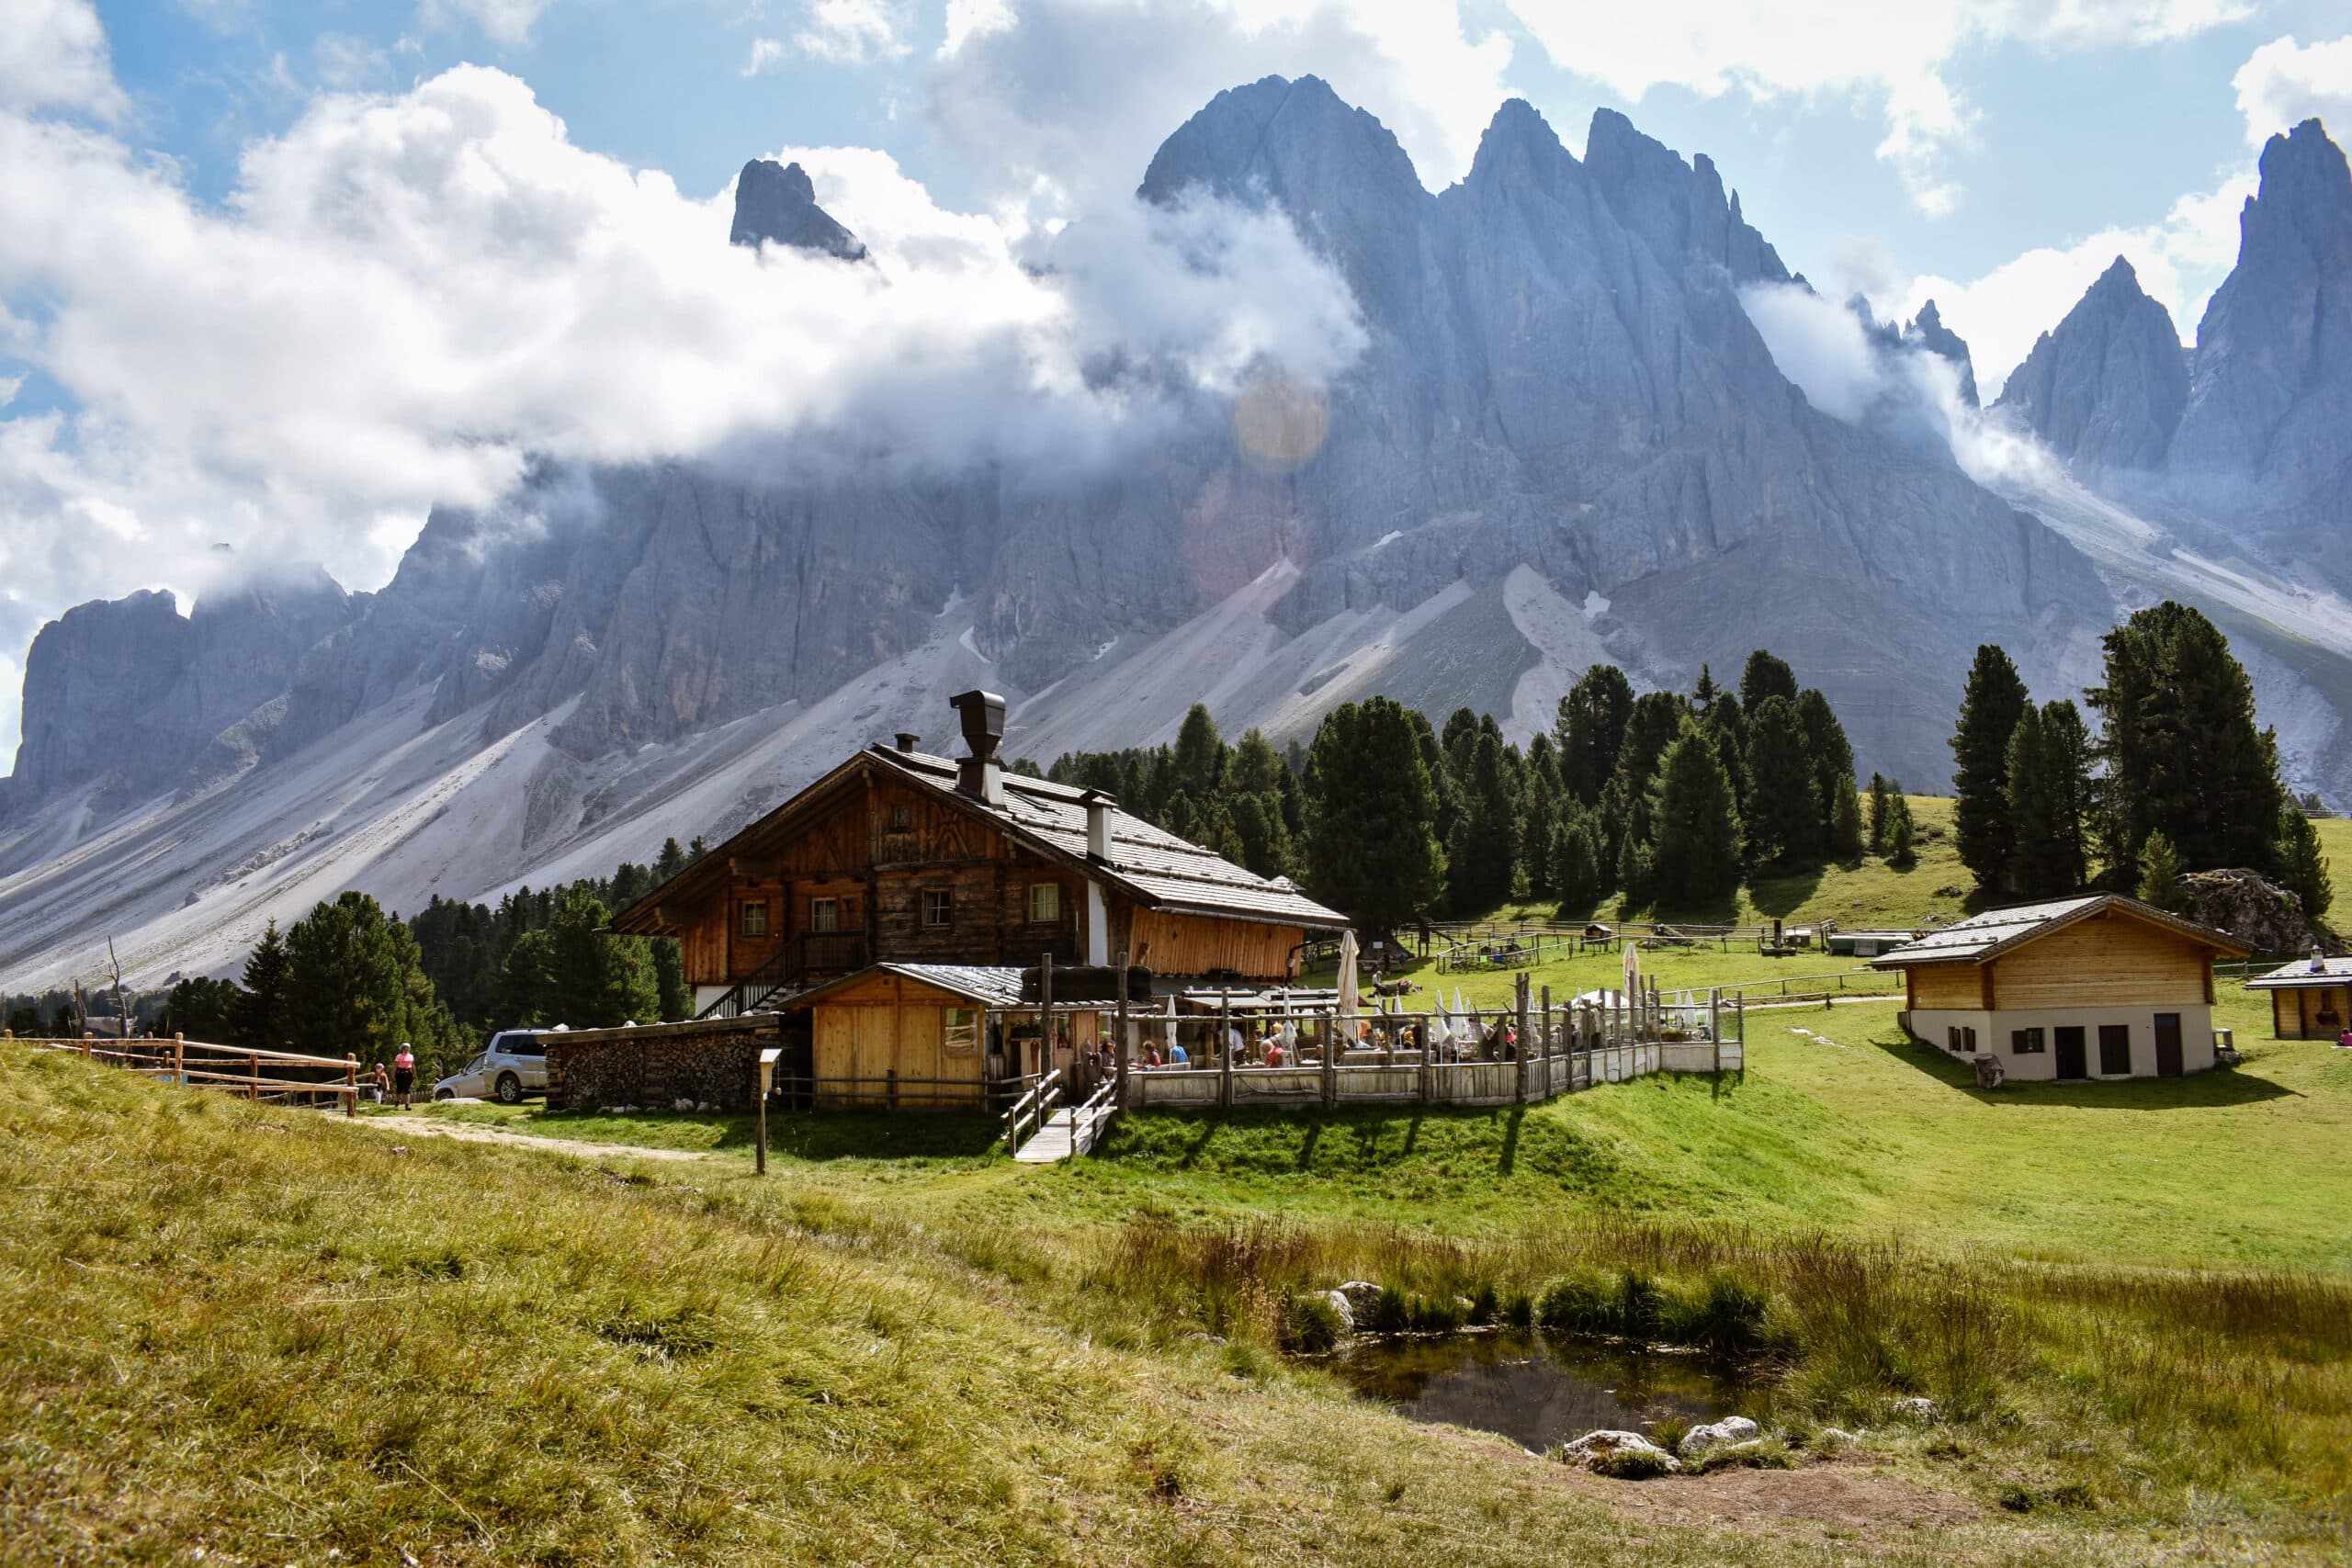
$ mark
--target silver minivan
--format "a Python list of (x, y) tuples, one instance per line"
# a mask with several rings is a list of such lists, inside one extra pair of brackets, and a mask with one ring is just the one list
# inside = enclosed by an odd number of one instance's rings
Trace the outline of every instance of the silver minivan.
[(434, 1084), (431, 1097), (437, 1101), (463, 1098), (493, 1099), (503, 1104), (517, 1104), (527, 1095), (544, 1095), (547, 1084), (545, 1055), (535, 1032), (504, 1031), (493, 1035), (486, 1049), (459, 1070)]

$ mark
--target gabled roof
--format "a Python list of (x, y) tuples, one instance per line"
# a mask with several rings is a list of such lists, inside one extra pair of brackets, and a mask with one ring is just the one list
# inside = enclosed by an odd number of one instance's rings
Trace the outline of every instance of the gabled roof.
[(1110, 811), (1108, 857), (1099, 863), (1089, 857), (1086, 790), (1003, 772), (1001, 804), (987, 802), (956, 790), (958, 764), (952, 760), (876, 745), (861, 751), (750, 825), (614, 919), (613, 930), (641, 934), (656, 929), (651, 912), (664, 903), (699, 897), (706, 879), (724, 879), (727, 853), (738, 841), (769, 829), (865, 769), (878, 770), (991, 821), (1035, 852), (1111, 885), (1152, 910), (1315, 929), (1342, 929), (1348, 918), (1306, 897), (1285, 879), (1267, 879), (1114, 806)]
[(2247, 981), (2245, 988), (2258, 990), (2345, 986), (2352, 983), (2352, 957), (2325, 958), (2315, 970), (2310, 959), (2298, 959), (2265, 975)]
[(2095, 914), (2110, 911), (2137, 919), (2230, 954), (2242, 956), (2252, 950), (2226, 934), (2120, 895), (2098, 894), (2018, 905), (1990, 910), (1935, 931), (1871, 960), (1873, 968), (1901, 968), (1931, 964), (1981, 964)]
[(780, 1004), (787, 1010), (797, 1010), (832, 992), (884, 973), (911, 980), (994, 1009), (1023, 1007), (1021, 969), (1017, 967), (885, 962), (826, 982), (797, 993)]

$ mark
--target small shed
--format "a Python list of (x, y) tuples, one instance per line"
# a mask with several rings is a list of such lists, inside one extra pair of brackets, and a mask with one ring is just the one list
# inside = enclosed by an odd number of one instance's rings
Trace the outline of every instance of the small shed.
[[(1870, 958), (1894, 951), (1913, 942), (1917, 934), (1910, 930), (1877, 930), (1833, 931), (1824, 933), (1822, 940), (1826, 951), (1833, 955)], [(1792, 942), (1791, 945), (1803, 945)]]
[[(803, 991), (783, 1004), (789, 1013), (805, 1013), (810, 1021), (810, 1098), (820, 1110), (863, 1105), (910, 1110), (975, 1108), (988, 1103), (1000, 1084), (1047, 1069), (1070, 1067), (1070, 1051), (1046, 1052), (1038, 1005), (1024, 998), (1021, 967), (884, 963)], [(1082, 1005), (1054, 1007), (1056, 1032), (1074, 1046), (1091, 1043), (1102, 1030), (1100, 1015)]]
[(1965, 1057), (1994, 1056), (2008, 1078), (2037, 1081), (2180, 1076), (2211, 1068), (2216, 1061), (2211, 1019), (2216, 956), (2244, 957), (2248, 949), (2226, 934), (2118, 895), (2104, 893), (1994, 909), (1935, 931), (1872, 960), (1872, 967), (1903, 971), (1905, 980), (1905, 1026), (1916, 1036)]
[(2352, 957), (2327, 958), (2315, 953), (2310, 959), (2299, 960), (2246, 982), (2246, 989), (2269, 993), (2274, 1017), (2274, 1037), (2283, 1040), (2337, 1039), (2352, 1021)]

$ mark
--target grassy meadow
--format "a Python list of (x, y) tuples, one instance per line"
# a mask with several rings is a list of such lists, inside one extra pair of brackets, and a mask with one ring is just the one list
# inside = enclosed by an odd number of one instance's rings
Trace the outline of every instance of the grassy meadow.
[[(0, 1046), (0, 1561), (409, 1563), (731, 1562), (1605, 1563), (2352, 1562), (2352, 1054), (2267, 1039), (2265, 1008), (2226, 987), (2217, 1021), (2236, 1028), (2244, 1066), (2180, 1081), (1976, 1090), (1972, 1077), (1895, 1031), (1891, 1001), (1750, 1010), (1744, 1076), (1640, 1080), (1517, 1110), (1123, 1117), (1092, 1159), (1019, 1167), (981, 1117), (853, 1115), (772, 1119), (770, 1174), (752, 1175), (751, 1119), (448, 1105), (363, 1123), (160, 1088), (74, 1057)], [(1644, 1483), (1604, 1480), (1481, 1433), (1417, 1425), (1351, 1393), (1315, 1355), (1305, 1296), (1354, 1278), (1388, 1286), (1383, 1311), (1429, 1327), (1487, 1319), (1669, 1346), (1740, 1375), (1773, 1465)], [(1872, 863), (1760, 896), (1782, 919), (1909, 922), (1961, 877), (1936, 837), (1909, 873)], [(1834, 961), (1699, 951), (1644, 954), (1668, 988), (1831, 971)], [(1558, 997), (1614, 978), (1619, 960), (1600, 954), (1537, 970)], [(1508, 996), (1510, 975), (1460, 980), (1482, 1006)], [(1933, 1419), (1901, 1418), (1909, 1396), (1936, 1400)], [(2352, 840), (2325, 823), (2341, 879)]]

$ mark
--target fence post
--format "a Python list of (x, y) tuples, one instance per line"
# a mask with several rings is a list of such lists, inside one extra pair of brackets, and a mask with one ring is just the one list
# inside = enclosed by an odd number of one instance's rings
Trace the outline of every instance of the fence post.
[(1221, 991), (1217, 1044), (1220, 1075), (1219, 1096), (1220, 1108), (1230, 1111), (1233, 1101), (1232, 1096), (1234, 1056), (1231, 1019), (1231, 997), (1229, 991)]
[(1529, 1016), (1530, 983), (1527, 974), (1522, 970), (1517, 977), (1515, 1002), (1515, 1046), (1514, 1102), (1523, 1105), (1528, 1098), (1528, 1062), (1530, 1040), (1530, 1020)]
[(1546, 983), (1541, 989), (1541, 1010), (1537, 1036), (1539, 1055), (1544, 1064), (1544, 1079), (1541, 1097), (1547, 1100), (1553, 1096), (1552, 1009), (1550, 986)]
[(173, 1079), (175, 1087), (186, 1087), (184, 1065), (184, 1035), (175, 1032), (174, 1037), (173, 1058)]
[[(358, 1069), (356, 1054), (346, 1052), (346, 1089), (345, 1097), (347, 1119), (356, 1119)], [(175, 1058), (177, 1054), (176, 1035), (175, 1037)]]
[(1121, 949), (1118, 953), (1115, 976), (1116, 993), (1114, 1050), (1114, 1102), (1123, 1107), (1127, 1103), (1128, 1068), (1130, 1054), (1128, 1003), (1128, 950)]
[(258, 1053), (249, 1053), (249, 1101), (258, 1104), (259, 1089)]
[(1713, 1072), (1719, 1076), (1723, 1064), (1721, 1020), (1721, 987), (1714, 987), (1710, 990), (1709, 1007), (1710, 1010), (1709, 1024), (1710, 1038), (1713, 1047)]
[(1322, 1078), (1323, 1100), (1326, 1111), (1336, 1109), (1338, 1100), (1337, 1089), (1338, 1057), (1341, 1045), (1339, 1016), (1335, 1008), (1326, 1021)]
[(1425, 1014), (1414, 1023), (1414, 1032), (1419, 1068), (1417, 1077), (1419, 1101), (1424, 1104), (1429, 1103), (1431, 1097), (1433, 1075), (1427, 1018)]

